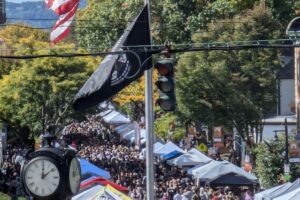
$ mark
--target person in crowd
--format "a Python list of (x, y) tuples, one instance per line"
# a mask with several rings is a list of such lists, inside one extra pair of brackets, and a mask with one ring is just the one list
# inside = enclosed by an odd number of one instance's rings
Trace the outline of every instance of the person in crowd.
[(200, 187), (200, 192), (199, 196), (200, 198), (198, 199), (203, 200), (209, 200), (208, 195), (204, 188), (205, 187)]
[(245, 193), (245, 195), (244, 200), (253, 200), (250, 190), (247, 190)]

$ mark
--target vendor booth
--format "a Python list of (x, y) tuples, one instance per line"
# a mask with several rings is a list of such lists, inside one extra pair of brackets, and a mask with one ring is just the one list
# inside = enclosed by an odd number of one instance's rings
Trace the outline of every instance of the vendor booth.
[(188, 174), (192, 175), (194, 179), (198, 179), (202, 182), (212, 185), (256, 185), (258, 180), (254, 175), (247, 172), (241, 168), (227, 161), (212, 161), (207, 164), (202, 166), (192, 168), (192, 169), (188, 170)]
[(177, 166), (181, 168), (184, 167), (192, 167), (198, 165), (204, 165), (213, 160), (207, 156), (196, 149), (194, 148), (193, 148), (186, 153), (178, 157), (167, 161), (168, 164), (172, 166)]

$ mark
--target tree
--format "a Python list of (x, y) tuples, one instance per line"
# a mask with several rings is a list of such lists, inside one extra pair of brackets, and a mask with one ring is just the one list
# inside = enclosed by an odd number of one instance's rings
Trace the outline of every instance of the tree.
[[(8, 70), (3, 72), (0, 81), (0, 107), (1, 119), (16, 128), (28, 127), (32, 133), (39, 133), (48, 125), (62, 126), (67, 123), (69, 119), (79, 117), (85, 113), (75, 113), (72, 108), (72, 101), (75, 94), (97, 65), (100, 59), (92, 58), (42, 58), (39, 59), (15, 61), (13, 66), (5, 66), (11, 61), (2, 60), (3, 68)], [(18, 55), (31, 54), (29, 53), (42, 54), (51, 53), (55, 54), (74, 50), (74, 45), (61, 44), (61, 49), (49, 51), (49, 44), (47, 34), (39, 30), (34, 30), (30, 33), (31, 29), (25, 28), (10, 28), (6, 29), (2, 29), (3, 39), (8, 48), (13, 49), (10, 54)], [(20, 47), (25, 45), (29, 48)], [(79, 49), (78, 52), (84, 52)]]
[[(284, 166), (285, 144), (285, 139), (283, 134), (278, 135), (278, 141), (273, 140), (269, 141), (265, 141), (265, 142), (258, 145), (253, 152), (255, 157), (255, 161), (256, 167), (255, 165), (254, 173), (259, 177), (261, 186), (267, 188), (278, 184), (280, 176), (284, 174)], [(290, 163), (290, 169), (291, 181), (293, 181), (299, 177), (300, 173), (300, 168), (298, 163)]]
[(78, 113), (74, 113), (71, 106), (73, 98), (79, 88), (87, 78), (89, 73), (86, 71), (89, 67), (87, 62), (83, 59), (56, 59), (49, 58), (40, 60), (26, 61), (22, 61), (22, 68), (12, 71), (9, 75), (5, 75), (1, 81), (0, 79), (0, 111), (2, 119), (12, 124), (19, 124), (21, 127), (28, 126), (32, 132), (37, 133), (43, 129), (47, 125), (53, 125), (60, 126), (65, 124)]
[(77, 43), (81, 46), (88, 48), (91, 50), (103, 49), (112, 47), (117, 40), (119, 36), (123, 33), (127, 23), (131, 21), (137, 13), (139, 8), (141, 8), (143, 2), (134, 0), (116, 0), (112, 1), (108, 0), (90, 0), (87, 5), (85, 9), (80, 10), (77, 16), (76, 21), (76, 27), (75, 31), (76, 33)]
[[(49, 48), (48, 39), (48, 33), (33, 29), (25, 25), (20, 24), (15, 26), (8, 26), (0, 30), (0, 49), (1, 47), (0, 54), (3, 55), (13, 55), (11, 54), (22, 55), (32, 53), (35, 48)], [(0, 77), (7, 74), (12, 70), (17, 69), (21, 67), (19, 60), (0, 59)]]
[[(261, 120), (262, 114), (273, 112), (276, 104), (276, 72), (279, 67), (278, 56), (278, 52), (274, 50), (245, 50), (241, 51), (217, 52), (191, 53), (187, 53), (180, 57), (178, 64), (178, 69), (176, 82), (178, 98), (179, 110), (188, 118), (198, 121), (204, 122), (208, 126), (212, 120), (218, 125), (225, 125), (236, 128), (242, 137), (246, 137), (249, 132), (248, 127), (255, 125)], [(211, 42), (224, 42), (249, 40), (248, 41), (274, 38), (279, 37), (278, 24), (272, 16), (270, 10), (257, 6), (251, 11), (245, 14), (235, 16), (233, 20), (241, 23), (231, 23), (231, 20), (226, 20), (216, 25), (212, 24), (208, 27), (214, 31), (212, 32), (195, 34), (194, 39), (196, 43)]]
[[(81, 10), (77, 16), (76, 27), (76, 38), (80, 46), (99, 49), (108, 48), (114, 44), (123, 32), (126, 27), (127, 23), (132, 21), (137, 14), (141, 9), (144, 1), (128, 0), (105, 0), (99, 1), (91, 0), (85, 9)], [(206, 6), (207, 2), (202, 0), (192, 0), (194, 1), (186, 0), (168, 0), (164, 1), (159, 1), (153, 4), (151, 15), (152, 17), (152, 35), (154, 39), (154, 43), (162, 43), (169, 42), (182, 43), (191, 41), (192, 31), (197, 29), (191, 26), (198, 26), (198, 24), (190, 22), (196, 14), (197, 16)]]

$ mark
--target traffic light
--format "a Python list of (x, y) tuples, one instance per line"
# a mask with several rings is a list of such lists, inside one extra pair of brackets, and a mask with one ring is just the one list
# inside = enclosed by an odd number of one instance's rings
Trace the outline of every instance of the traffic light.
[(156, 102), (164, 111), (174, 111), (176, 107), (175, 89), (174, 76), (174, 67), (173, 60), (171, 59), (164, 59), (166, 60), (161, 60), (155, 63), (154, 67), (155, 67), (158, 72), (158, 80), (154, 83), (157, 85), (159, 92), (159, 97)]

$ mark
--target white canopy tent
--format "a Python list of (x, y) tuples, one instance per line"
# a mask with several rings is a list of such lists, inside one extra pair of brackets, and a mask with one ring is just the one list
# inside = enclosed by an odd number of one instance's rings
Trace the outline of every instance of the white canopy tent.
[(125, 116), (119, 112), (114, 110), (112, 111), (107, 114), (103, 116), (103, 120), (107, 123), (112, 124), (117, 124), (130, 123), (130, 119)]
[(300, 198), (300, 188), (298, 188), (292, 191), (282, 195), (273, 199), (274, 200), (299, 200)]
[(204, 165), (213, 160), (207, 156), (196, 149), (194, 148), (193, 148), (186, 153), (178, 157), (167, 161), (168, 164), (174, 166), (183, 167), (199, 165)]
[[(140, 129), (140, 140), (142, 144), (142, 141), (146, 141), (146, 130), (144, 129)], [(135, 140), (136, 134), (134, 136), (130, 138), (130, 140), (132, 143), (136, 141)]]
[(101, 185), (97, 185), (93, 187), (88, 189), (87, 190), (80, 193), (73, 197), (72, 196), (72, 200), (86, 200), (91, 196), (98, 192), (100, 190), (104, 188), (105, 187)]
[(264, 200), (272, 200), (279, 197), (289, 193), (299, 188), (300, 188), (300, 178), (296, 179), (294, 182), (287, 184), (286, 184), (282, 187), (277, 190), (272, 192), (272, 193), (264, 195)]
[(203, 166), (193, 168), (193, 169), (188, 170), (188, 174), (190, 174), (194, 176), (192, 177), (202, 180), (200, 181), (211, 182), (225, 175), (231, 174), (235, 174), (242, 178), (246, 178), (248, 180), (253, 182), (257, 182), (257, 178), (254, 175), (247, 172), (241, 168), (227, 161), (212, 161), (207, 164)]
[(154, 151), (159, 149), (163, 147), (164, 145), (164, 144), (160, 142), (156, 142), (156, 144), (155, 142), (153, 146), (154, 146), (153, 150), (154, 148)]
[(287, 183), (273, 187), (260, 192), (255, 194), (254, 196), (254, 200), (263, 200), (264, 195), (270, 194), (275, 191), (283, 187), (287, 184), (292, 184), (288, 182), (289, 183)]
[(184, 153), (184, 150), (183, 150), (175, 144), (172, 142), (170, 141), (166, 143), (166, 144), (159, 148), (158, 149), (154, 149), (154, 154), (161, 155), (167, 154), (172, 152), (175, 151), (181, 152)]
[(123, 124), (116, 127), (115, 128), (114, 130), (120, 135), (122, 136), (123, 135), (133, 130), (135, 130), (134, 128), (134, 124), (132, 123), (128, 123), (130, 124)]
[[(153, 144), (153, 151), (156, 151), (154, 150), (159, 149), (165, 145), (160, 142), (157, 142)], [(140, 156), (145, 159), (146, 157), (146, 148), (143, 148), (140, 153)]]

